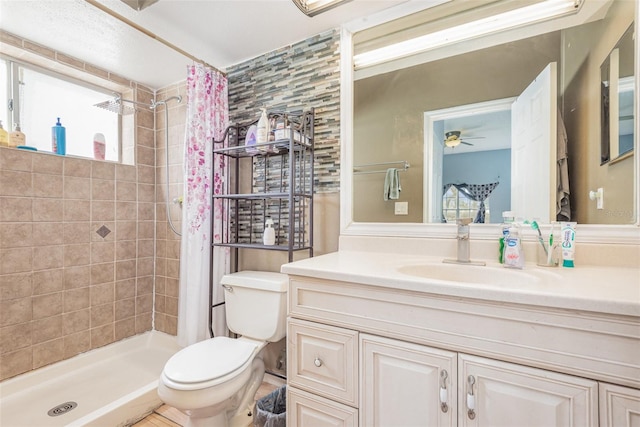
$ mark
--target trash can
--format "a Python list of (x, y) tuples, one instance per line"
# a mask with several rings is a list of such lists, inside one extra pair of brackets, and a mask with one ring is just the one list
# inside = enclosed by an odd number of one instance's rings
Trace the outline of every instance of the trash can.
[(286, 384), (258, 400), (256, 403), (256, 408), (254, 416), (254, 427), (286, 427)]

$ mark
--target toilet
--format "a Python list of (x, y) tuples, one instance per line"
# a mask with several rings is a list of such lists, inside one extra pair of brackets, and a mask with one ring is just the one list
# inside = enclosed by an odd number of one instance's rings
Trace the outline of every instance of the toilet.
[(253, 403), (254, 396), (264, 377), (265, 368), (261, 353), (268, 343), (280, 341), (286, 334), (286, 318), (288, 278), (286, 274), (258, 271), (244, 271), (223, 276), (221, 283), (224, 289), (227, 327), (240, 337), (236, 339), (222, 336), (208, 339), (186, 347), (170, 358), (163, 369), (158, 386), (158, 395), (162, 401), (190, 416), (186, 426), (245, 427), (252, 421), (248, 413)]

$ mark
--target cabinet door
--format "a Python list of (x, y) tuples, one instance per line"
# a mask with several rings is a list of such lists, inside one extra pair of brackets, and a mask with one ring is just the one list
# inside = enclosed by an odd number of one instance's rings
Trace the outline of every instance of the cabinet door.
[(288, 345), (288, 384), (341, 402), (353, 406), (357, 405), (358, 366), (357, 361), (357, 332), (341, 328), (295, 319), (290, 319), (288, 323), (287, 341)]
[(600, 427), (640, 427), (640, 390), (624, 387), (601, 383), (599, 395), (600, 397)]
[(459, 404), (458, 413), (459, 426), (514, 426), (540, 427), (563, 426), (585, 427), (598, 425), (598, 382), (581, 378), (489, 359), (459, 354), (458, 381)]
[(435, 349), (429, 347), (360, 333), (361, 374), (360, 383), (360, 426), (375, 426), (385, 427), (396, 426), (408, 427), (413, 426), (456, 426), (456, 353)]
[(358, 410), (354, 408), (347, 406), (289, 386), (287, 390), (287, 427), (356, 427), (358, 416)]

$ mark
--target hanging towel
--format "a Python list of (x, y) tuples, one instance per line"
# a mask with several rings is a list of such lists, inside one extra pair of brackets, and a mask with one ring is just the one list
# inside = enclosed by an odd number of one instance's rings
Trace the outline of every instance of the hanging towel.
[(556, 221), (571, 221), (570, 193), (570, 189), (568, 165), (568, 138), (564, 122), (560, 110), (558, 110), (557, 119), (557, 180), (556, 203)]
[(385, 201), (390, 200), (395, 200), (399, 198), (399, 194), (401, 190), (401, 187), (399, 179), (399, 172), (397, 168), (389, 168), (386, 172), (383, 197)]

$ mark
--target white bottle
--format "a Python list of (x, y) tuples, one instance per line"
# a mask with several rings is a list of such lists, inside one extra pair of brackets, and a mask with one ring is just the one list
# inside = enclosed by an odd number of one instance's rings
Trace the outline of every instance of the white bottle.
[(275, 231), (273, 227), (273, 221), (271, 218), (267, 218), (265, 222), (265, 227), (263, 237), (263, 241), (264, 245), (274, 245), (275, 243)]
[[(256, 139), (256, 143), (259, 144), (268, 143), (269, 125), (268, 117), (265, 109), (263, 107), (261, 116), (257, 124)], [(262, 151), (266, 151), (268, 149), (264, 146), (258, 147), (258, 149)]]
[(508, 234), (505, 238), (504, 257), (504, 267), (523, 269), (525, 264), (524, 254), (518, 228), (515, 224), (508, 229)]

